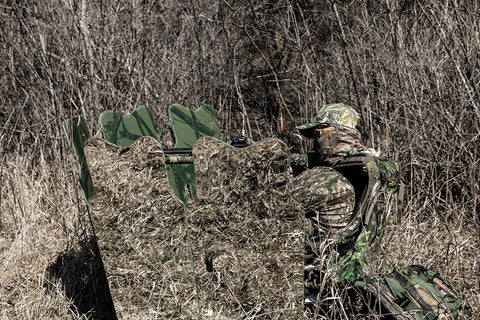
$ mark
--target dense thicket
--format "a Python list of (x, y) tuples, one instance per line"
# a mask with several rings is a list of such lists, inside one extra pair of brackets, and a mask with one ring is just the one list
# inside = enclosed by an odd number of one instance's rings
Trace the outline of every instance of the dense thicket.
[(437, 1), (343, 1), (339, 2), (309, 1), (298, 3), (294, 1), (85, 1), (9, 1), (1, 6), (0, 51), (0, 112), (3, 152), (44, 152), (55, 162), (62, 154), (63, 138), (60, 126), (66, 118), (83, 114), (94, 129), (99, 114), (107, 108), (127, 113), (139, 105), (146, 105), (153, 109), (164, 142), (172, 143), (167, 109), (174, 102), (193, 108), (207, 102), (216, 108), (226, 138), (242, 133), (254, 140), (269, 136), (278, 136), (293, 145), (294, 126), (311, 119), (323, 104), (340, 101), (356, 106), (361, 112), (368, 144), (405, 164), (404, 178), (410, 184), (409, 203), (427, 205), (429, 211), (445, 216), (465, 210), (473, 215), (478, 209), (478, 143), (480, 110), (479, 91), (479, 5), (475, 2)]

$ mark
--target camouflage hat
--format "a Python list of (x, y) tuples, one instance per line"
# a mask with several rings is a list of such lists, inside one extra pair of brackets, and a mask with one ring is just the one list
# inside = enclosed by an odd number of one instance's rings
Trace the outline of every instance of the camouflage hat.
[(323, 107), (319, 112), (312, 123), (310, 123), (297, 127), (301, 134), (308, 138), (312, 138), (315, 128), (322, 124), (330, 124), (341, 125), (355, 129), (359, 130), (360, 124), (360, 118), (358, 112), (353, 108), (349, 106), (342, 103), (338, 103), (334, 104), (331, 104)]

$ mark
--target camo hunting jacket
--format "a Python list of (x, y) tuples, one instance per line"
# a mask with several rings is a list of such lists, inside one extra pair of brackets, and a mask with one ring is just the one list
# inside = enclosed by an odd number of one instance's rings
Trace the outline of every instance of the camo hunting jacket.
[[(306, 268), (335, 268), (341, 279), (355, 281), (360, 278), (368, 278), (371, 274), (371, 268), (374, 262), (374, 256), (382, 237), (391, 198), (397, 188), (398, 167), (395, 163), (379, 159), (368, 153), (352, 152), (347, 154), (338, 155), (329, 162), (320, 165), (302, 172), (292, 179), (291, 188), (292, 197), (304, 207), (306, 213), (305, 226), (305, 264)], [(326, 252), (330, 256), (327, 263), (324, 258)]]

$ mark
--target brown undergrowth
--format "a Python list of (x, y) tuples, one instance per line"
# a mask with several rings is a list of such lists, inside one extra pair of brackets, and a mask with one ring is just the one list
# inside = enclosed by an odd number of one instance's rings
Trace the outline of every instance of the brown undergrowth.
[[(301, 242), (298, 231), (297, 208), (286, 193), (285, 157), (270, 157), (267, 162), (256, 153), (249, 155), (248, 150), (228, 152), (231, 148), (222, 143), (208, 140), (198, 149), (199, 173), (199, 197), (187, 206), (191, 234), (189, 241), (185, 232), (184, 211), (167, 190), (157, 142), (150, 138), (144, 138), (125, 149), (116, 147), (94, 138), (86, 144), (96, 156), (90, 160), (92, 171), (98, 170), (102, 174), (93, 175), (97, 193), (90, 203), (101, 259), (87, 217), (79, 218), (82, 206), (72, 206), (78, 199), (74, 179), (40, 160), (44, 169), (51, 173), (48, 178), (34, 179), (27, 174), (28, 162), (26, 158), (8, 162), (2, 172), (8, 196), (2, 197), (2, 288), (2, 318), (23, 318), (25, 314), (52, 319), (108, 318), (135, 319), (197, 318), (200, 311), (204, 318), (222, 319), (245, 318), (285, 319), (278, 310), (298, 307), (301, 296)], [(378, 261), (378, 273), (384, 273), (392, 265), (399, 268), (412, 264), (420, 264), (438, 271), (466, 297), (473, 308), (473, 316), (478, 315), (477, 256), (476, 228), (472, 221), (459, 219), (428, 221), (410, 212), (406, 212), (399, 224), (393, 216), (389, 219)], [(362, 319), (376, 318), (366, 309), (358, 308), (361, 297), (351, 289), (333, 286), (329, 290), (332, 317), (342, 319)], [(195, 263), (196, 283), (192, 278), (190, 250), (188, 243), (191, 247)], [(53, 186), (64, 190), (62, 197), (44, 191)], [(46, 177), (45, 172), (37, 170), (34, 175)], [(59, 178), (70, 183), (58, 184)], [(267, 309), (274, 304), (277, 311)], [(303, 317), (291, 315), (288, 319)], [(100, 163), (108, 164), (103, 170)]]

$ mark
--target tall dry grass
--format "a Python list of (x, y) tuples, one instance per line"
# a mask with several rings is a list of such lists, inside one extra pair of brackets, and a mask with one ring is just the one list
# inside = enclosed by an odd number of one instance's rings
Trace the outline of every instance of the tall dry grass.
[(0, 307), (2, 318), (102, 318), (112, 314), (108, 306), (108, 298), (100, 297), (102, 277), (91, 270), (100, 270), (95, 254), (84, 250), (91, 237), (88, 220), (78, 190), (61, 128), (64, 119), (83, 114), (94, 134), (98, 130), (97, 117), (106, 108), (128, 113), (142, 103), (153, 110), (164, 146), (173, 146), (173, 140), (167, 112), (170, 103), (180, 103), (193, 109), (207, 102), (217, 110), (225, 140), (242, 133), (254, 142), (266, 137), (279, 137), (290, 145), (293, 151), (308, 148), (308, 143), (294, 136), (294, 126), (310, 120), (323, 104), (340, 101), (353, 105), (361, 111), (367, 146), (381, 149), (384, 155), (401, 163), (407, 190), (400, 222), (392, 220), (388, 228), (381, 255), (380, 271), (391, 263), (401, 267), (411, 263), (420, 263), (439, 271), (468, 297), (478, 318), (480, 305), (478, 271), (479, 211), (479, 135), (480, 131), (479, 66), (480, 36), (479, 5), (476, 1), (330, 1), (203, 1), (199, 0), (135, 1), (10, 0), (0, 3), (0, 210), (0, 252), (1, 256)]

